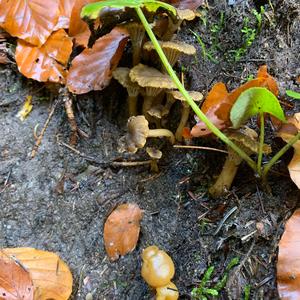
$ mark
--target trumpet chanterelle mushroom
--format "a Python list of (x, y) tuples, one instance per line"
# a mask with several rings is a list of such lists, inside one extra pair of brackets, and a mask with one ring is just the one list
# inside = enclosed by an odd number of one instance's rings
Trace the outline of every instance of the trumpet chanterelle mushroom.
[[(185, 127), (189, 117), (190, 111), (190, 107), (181, 93), (182, 92), (176, 91), (171, 91), (167, 93), (168, 97), (172, 97), (175, 100), (179, 100), (181, 101), (183, 106), (182, 110), (181, 119), (176, 131), (175, 136), (176, 140), (181, 141), (182, 141), (182, 132), (184, 127)], [(196, 102), (200, 102), (203, 98), (203, 97), (202, 93), (195, 91), (190, 91), (189, 93), (192, 99)]]
[(163, 153), (159, 150), (155, 148), (151, 147), (147, 147), (146, 150), (147, 153), (150, 157), (151, 158), (150, 169), (151, 172), (157, 173), (159, 172), (158, 163), (157, 163), (160, 158), (161, 160), (162, 154)]
[[(196, 53), (196, 48), (193, 46), (183, 42), (177, 41), (161, 41), (159, 42), (171, 66), (174, 66), (176, 62), (177, 62), (181, 55), (185, 54), (186, 55), (195, 55)], [(155, 49), (153, 43), (149, 41), (144, 44), (143, 48), (148, 51), (156, 50)], [(165, 71), (164, 67), (162, 71)]]
[(129, 76), (129, 74), (130, 68), (120, 67), (113, 71), (113, 78), (117, 80), (121, 85), (127, 89), (128, 97), (128, 106), (129, 116), (133, 116), (137, 115), (137, 101), (139, 93), (140, 88), (139, 88), (138, 84), (132, 82)]
[(165, 286), (157, 288), (156, 289), (156, 300), (177, 300), (179, 297), (179, 293), (175, 284), (171, 282)]
[(154, 100), (163, 90), (168, 89), (175, 89), (176, 87), (170, 76), (162, 73), (156, 69), (142, 64), (138, 64), (138, 65), (131, 69), (129, 75), (132, 81), (137, 83), (139, 86), (144, 88), (144, 94), (143, 113), (146, 117), (148, 112), (151, 108), (152, 104)]
[[(224, 164), (223, 168), (214, 185), (209, 189), (209, 193), (214, 197), (219, 197), (229, 190), (236, 174), (239, 166), (243, 159), (234, 151), (228, 146), (228, 155)], [(239, 147), (249, 155), (253, 154), (258, 153), (259, 149), (259, 143), (257, 139), (257, 133), (253, 130), (245, 126), (244, 129), (238, 130), (228, 130), (227, 135), (231, 140), (235, 142)], [(271, 153), (271, 149), (269, 145), (264, 144), (263, 149), (263, 153), (267, 154)]]
[(166, 129), (149, 129), (149, 124), (144, 115), (139, 116), (134, 116), (129, 119), (127, 124), (128, 132), (126, 136), (126, 147), (129, 152), (134, 153), (139, 149), (143, 148), (145, 145), (148, 137), (162, 137), (164, 136), (169, 138), (171, 143), (174, 144), (175, 142), (175, 138), (172, 132)]

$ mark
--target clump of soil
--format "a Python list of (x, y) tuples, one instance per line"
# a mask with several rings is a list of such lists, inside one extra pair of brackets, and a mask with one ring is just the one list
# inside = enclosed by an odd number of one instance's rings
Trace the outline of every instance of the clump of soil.
[[(31, 160), (29, 155), (34, 144), (33, 129), (38, 124), (43, 125), (49, 113), (49, 94), (43, 87), (21, 77), (14, 68), (0, 67), (0, 125), (2, 137), (0, 141), (0, 247), (29, 246), (56, 252), (70, 265), (75, 280), (73, 299), (84, 299), (89, 292), (96, 299), (150, 299), (154, 296), (140, 277), (141, 249), (153, 244), (165, 250), (173, 257), (176, 267), (175, 281), (182, 299), (190, 299), (190, 291), (197, 285), (208, 266), (213, 265), (217, 268), (213, 281), (217, 281), (229, 261), (238, 255), (242, 261), (239, 266), (231, 271), (226, 287), (218, 299), (240, 299), (246, 285), (251, 285), (251, 299), (278, 299), (275, 272), (277, 242), (281, 235), (285, 221), (297, 204), (299, 194), (289, 178), (284, 158), (270, 175), (273, 196), (264, 194), (247, 165), (242, 165), (231, 192), (225, 197), (216, 200), (208, 199), (207, 190), (220, 170), (224, 159), (219, 153), (174, 149), (165, 142), (160, 172), (156, 177), (150, 174), (147, 166), (130, 169), (113, 167), (109, 162), (120, 157), (117, 148), (118, 141), (125, 132), (126, 114), (123, 108), (125, 94), (115, 82), (103, 92), (76, 97), (76, 116), (79, 127), (91, 136), (87, 139), (81, 139), (77, 147), (78, 152), (71, 150), (65, 146), (70, 132), (63, 108), (58, 109), (52, 120), (36, 157)], [(210, 7), (206, 14), (206, 27), (202, 19), (188, 24), (179, 32), (179, 38), (195, 45), (197, 52), (197, 58), (180, 61), (178, 69), (184, 69), (188, 88), (206, 93), (215, 81), (224, 81), (231, 90), (255, 74), (260, 65), (267, 64), (271, 73), (278, 81), (282, 96), (286, 88), (297, 89), (296, 77), (300, 74), (299, 60), (300, 38), (299, 4), (294, 0), (282, 1), (272, 1), (275, 11), (267, 4), (262, 30), (240, 61), (233, 61), (229, 51), (240, 48), (243, 42), (241, 31), (245, 17), (249, 18), (251, 26), (257, 26), (251, 10), (258, 7), (251, 1), (236, 1), (235, 5), (230, 6), (225, 2), (209, 1)], [(113, 263), (109, 262), (105, 254), (102, 237), (104, 221), (111, 210), (121, 202), (136, 202), (145, 212), (139, 244), (134, 252)], [(220, 13), (224, 12), (224, 23), (217, 37), (221, 46), (213, 52), (216, 62), (203, 58), (203, 50), (190, 30), (200, 35), (207, 49), (211, 50), (212, 40), (211, 27), (220, 21)], [(34, 97), (34, 109), (23, 124), (15, 117), (27, 94)], [(196, 142), (222, 147), (214, 139)], [(127, 159), (146, 159), (146, 154), (142, 153)], [(279, 141), (272, 139), (275, 149)], [(299, 111), (295, 102), (294, 111)]]

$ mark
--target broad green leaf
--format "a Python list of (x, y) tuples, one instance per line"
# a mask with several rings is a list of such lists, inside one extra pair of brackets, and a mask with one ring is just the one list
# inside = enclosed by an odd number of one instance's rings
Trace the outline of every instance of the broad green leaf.
[(298, 100), (300, 100), (300, 93), (296, 92), (292, 90), (286, 90), (286, 93), (288, 96)]
[(166, 3), (160, 1), (152, 0), (107, 0), (102, 2), (91, 3), (87, 5), (82, 9), (81, 16), (82, 18), (95, 19), (99, 17), (101, 10), (108, 7), (113, 8), (122, 9), (126, 7), (129, 8), (146, 8), (148, 11), (153, 12), (157, 11), (159, 8), (163, 8), (169, 11), (175, 16), (176, 14), (176, 9), (172, 6)]
[(265, 88), (258, 87), (254, 87), (248, 89), (241, 94), (236, 101), (233, 106), (230, 113), (230, 119), (232, 123), (234, 128), (238, 128), (250, 118), (258, 114), (264, 113), (268, 113), (274, 116), (280, 120), (285, 122), (285, 118), (284, 113), (280, 105), (278, 100), (274, 94)]

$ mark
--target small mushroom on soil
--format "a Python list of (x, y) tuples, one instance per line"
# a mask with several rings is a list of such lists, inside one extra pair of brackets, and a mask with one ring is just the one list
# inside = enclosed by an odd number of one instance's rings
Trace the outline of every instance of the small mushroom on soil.
[(151, 147), (147, 147), (146, 150), (147, 154), (150, 156), (151, 160), (150, 167), (150, 171), (154, 173), (158, 173), (159, 171), (158, 164), (159, 158), (160, 160), (162, 156), (162, 152), (159, 150), (155, 148)]
[(123, 26), (127, 29), (129, 33), (132, 45), (133, 61), (133, 66), (134, 66), (140, 63), (142, 46), (145, 35), (145, 30), (142, 24), (141, 24), (137, 22), (130, 22)]
[(197, 13), (194, 11), (190, 9), (177, 9), (178, 22), (172, 22), (174, 21), (170, 18), (169, 17), (168, 28), (166, 32), (161, 38), (162, 40), (167, 41), (171, 40), (174, 34), (179, 28), (184, 21), (190, 21), (194, 20), (197, 16)]
[(163, 113), (164, 106), (160, 104), (158, 104), (154, 106), (149, 110), (147, 111), (148, 115), (152, 117), (155, 124), (156, 124), (156, 128), (161, 128), (161, 120), (163, 116), (162, 115), (162, 111)]
[(149, 124), (144, 115), (139, 116), (134, 116), (129, 119), (127, 124), (128, 132), (126, 136), (126, 148), (128, 152), (135, 153), (139, 149), (143, 148), (145, 145), (148, 137), (162, 137), (164, 136), (169, 138), (171, 143), (174, 144), (175, 142), (175, 138), (173, 134), (170, 130), (164, 129), (149, 129)]
[(139, 88), (138, 84), (132, 82), (129, 76), (130, 68), (120, 67), (113, 71), (113, 78), (117, 80), (121, 85), (127, 89), (128, 97), (128, 106), (129, 116), (132, 116), (137, 115), (137, 101), (139, 93), (140, 88)]
[(175, 273), (175, 269), (174, 264), (170, 256), (166, 252), (161, 250), (156, 246), (150, 246), (143, 250), (142, 257), (143, 262), (142, 265), (141, 274), (143, 278), (151, 287), (156, 288), (163, 287), (169, 284)]
[(179, 293), (177, 288), (175, 284), (171, 282), (170, 283), (162, 287), (156, 288), (156, 300), (177, 300), (179, 297)]
[[(171, 66), (174, 66), (176, 62), (177, 62), (181, 55), (185, 54), (186, 55), (195, 55), (196, 53), (196, 48), (193, 46), (183, 42), (177, 41), (161, 41), (159, 42)], [(151, 51), (155, 49), (153, 44), (150, 40), (144, 44), (143, 48), (148, 51)]]
[(162, 73), (156, 69), (147, 66), (142, 64), (139, 64), (130, 70), (129, 76), (133, 82), (137, 82), (139, 86), (144, 88), (144, 94), (143, 113), (146, 117), (148, 112), (151, 108), (152, 104), (154, 100), (163, 90), (168, 89), (175, 89), (176, 87), (171, 78), (167, 75)]
[[(190, 111), (190, 107), (181, 93), (182, 92), (176, 91), (169, 91), (171, 92), (167, 92), (168, 97), (172, 97), (175, 100), (180, 100), (182, 103), (183, 107), (182, 112), (181, 119), (176, 131), (175, 136), (176, 140), (181, 141), (182, 141), (182, 132), (184, 127), (185, 127), (189, 117)], [(203, 98), (203, 97), (202, 93), (195, 91), (190, 91), (189, 94), (194, 101), (196, 102), (200, 102)]]
[[(243, 160), (235, 151), (228, 147), (228, 155), (223, 166), (221, 173), (218, 178), (214, 185), (209, 189), (209, 192), (212, 197), (218, 197), (222, 196), (225, 192), (229, 190), (236, 174), (239, 166)], [(259, 143), (257, 139), (257, 134), (254, 130), (249, 128), (245, 126), (245, 129), (235, 130), (228, 130), (227, 136), (247, 154), (251, 155), (259, 152)], [(268, 154), (272, 151), (269, 145), (264, 144), (263, 149), (263, 153)]]

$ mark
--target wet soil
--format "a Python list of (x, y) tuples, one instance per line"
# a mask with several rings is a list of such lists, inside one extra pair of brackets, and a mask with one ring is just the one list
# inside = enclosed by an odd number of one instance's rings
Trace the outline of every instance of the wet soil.
[[(278, 299), (276, 284), (276, 267), (277, 245), (284, 228), (284, 223), (298, 204), (299, 193), (295, 185), (290, 181), (286, 167), (291, 152), (277, 164), (269, 179), (272, 195), (265, 194), (247, 166), (242, 164), (231, 192), (219, 199), (210, 199), (206, 192), (219, 172), (225, 158), (223, 154), (208, 151), (182, 150), (174, 149), (164, 140), (157, 141), (164, 153), (159, 175), (150, 174), (147, 166), (131, 168), (114, 167), (109, 163), (115, 159), (128, 160), (148, 159), (143, 151), (136, 155), (122, 155), (117, 152), (118, 141), (125, 132), (126, 114), (120, 96), (126, 95), (115, 82), (103, 92), (76, 97), (75, 109), (78, 126), (90, 136), (80, 139), (75, 151), (67, 147), (70, 130), (63, 107), (57, 108), (35, 158), (30, 160), (30, 153), (34, 143), (33, 130), (38, 123), (40, 129), (47, 118), (52, 103), (49, 99), (50, 93), (42, 86), (27, 80), (20, 75), (13, 66), (1, 66), (0, 71), (0, 126), (1, 130), (0, 149), (0, 247), (28, 246), (55, 252), (71, 267), (74, 278), (73, 299), (85, 299), (90, 292), (94, 299), (153, 299), (154, 295), (141, 278), (140, 271), (142, 249), (149, 245), (155, 244), (169, 253), (174, 259), (176, 270), (174, 281), (179, 289), (182, 299), (190, 299), (191, 291), (200, 281), (206, 269), (213, 264), (215, 268), (211, 285), (218, 281), (230, 260), (235, 257), (240, 257), (240, 264), (231, 271), (226, 286), (217, 299), (243, 299), (244, 286), (251, 285), (251, 299)], [(257, 26), (252, 11), (256, 6), (252, 1), (237, 1), (230, 7), (226, 1), (209, 1), (210, 9), (206, 11), (206, 17), (186, 25), (179, 34), (179, 38), (194, 44), (197, 49), (197, 58), (183, 59), (176, 67), (184, 71), (187, 87), (206, 93), (216, 81), (225, 81), (230, 91), (256, 73), (260, 65), (267, 64), (270, 72), (278, 81), (282, 101), (286, 102), (284, 95), (286, 89), (300, 89), (295, 78), (300, 75), (300, 6), (297, 0), (282, 1), (272, 1), (274, 10), (267, 4), (261, 32), (246, 53), (239, 61), (234, 61), (232, 51), (241, 47), (243, 43), (241, 32), (244, 20), (248, 17), (251, 26)], [(103, 225), (107, 216), (116, 205), (125, 202), (136, 202), (144, 211), (140, 238), (135, 251), (111, 264), (105, 253), (102, 239)], [(34, 108), (29, 117), (22, 123), (16, 116), (27, 94), (33, 96)], [(203, 57), (203, 50), (190, 30), (198, 33), (214, 61)], [(281, 146), (280, 141), (269, 131), (268, 140), (275, 149)], [(213, 25), (220, 24), (220, 13), (224, 13), (224, 23), (217, 34), (212, 35)], [(198, 144), (223, 147), (218, 141), (210, 140), (193, 141)], [(297, 103), (289, 101), (283, 106), (290, 113), (297, 110)], [(173, 114), (175, 118), (179, 107), (175, 107)], [(220, 44), (215, 49), (214, 43)], [(190, 125), (194, 122), (191, 116)]]

